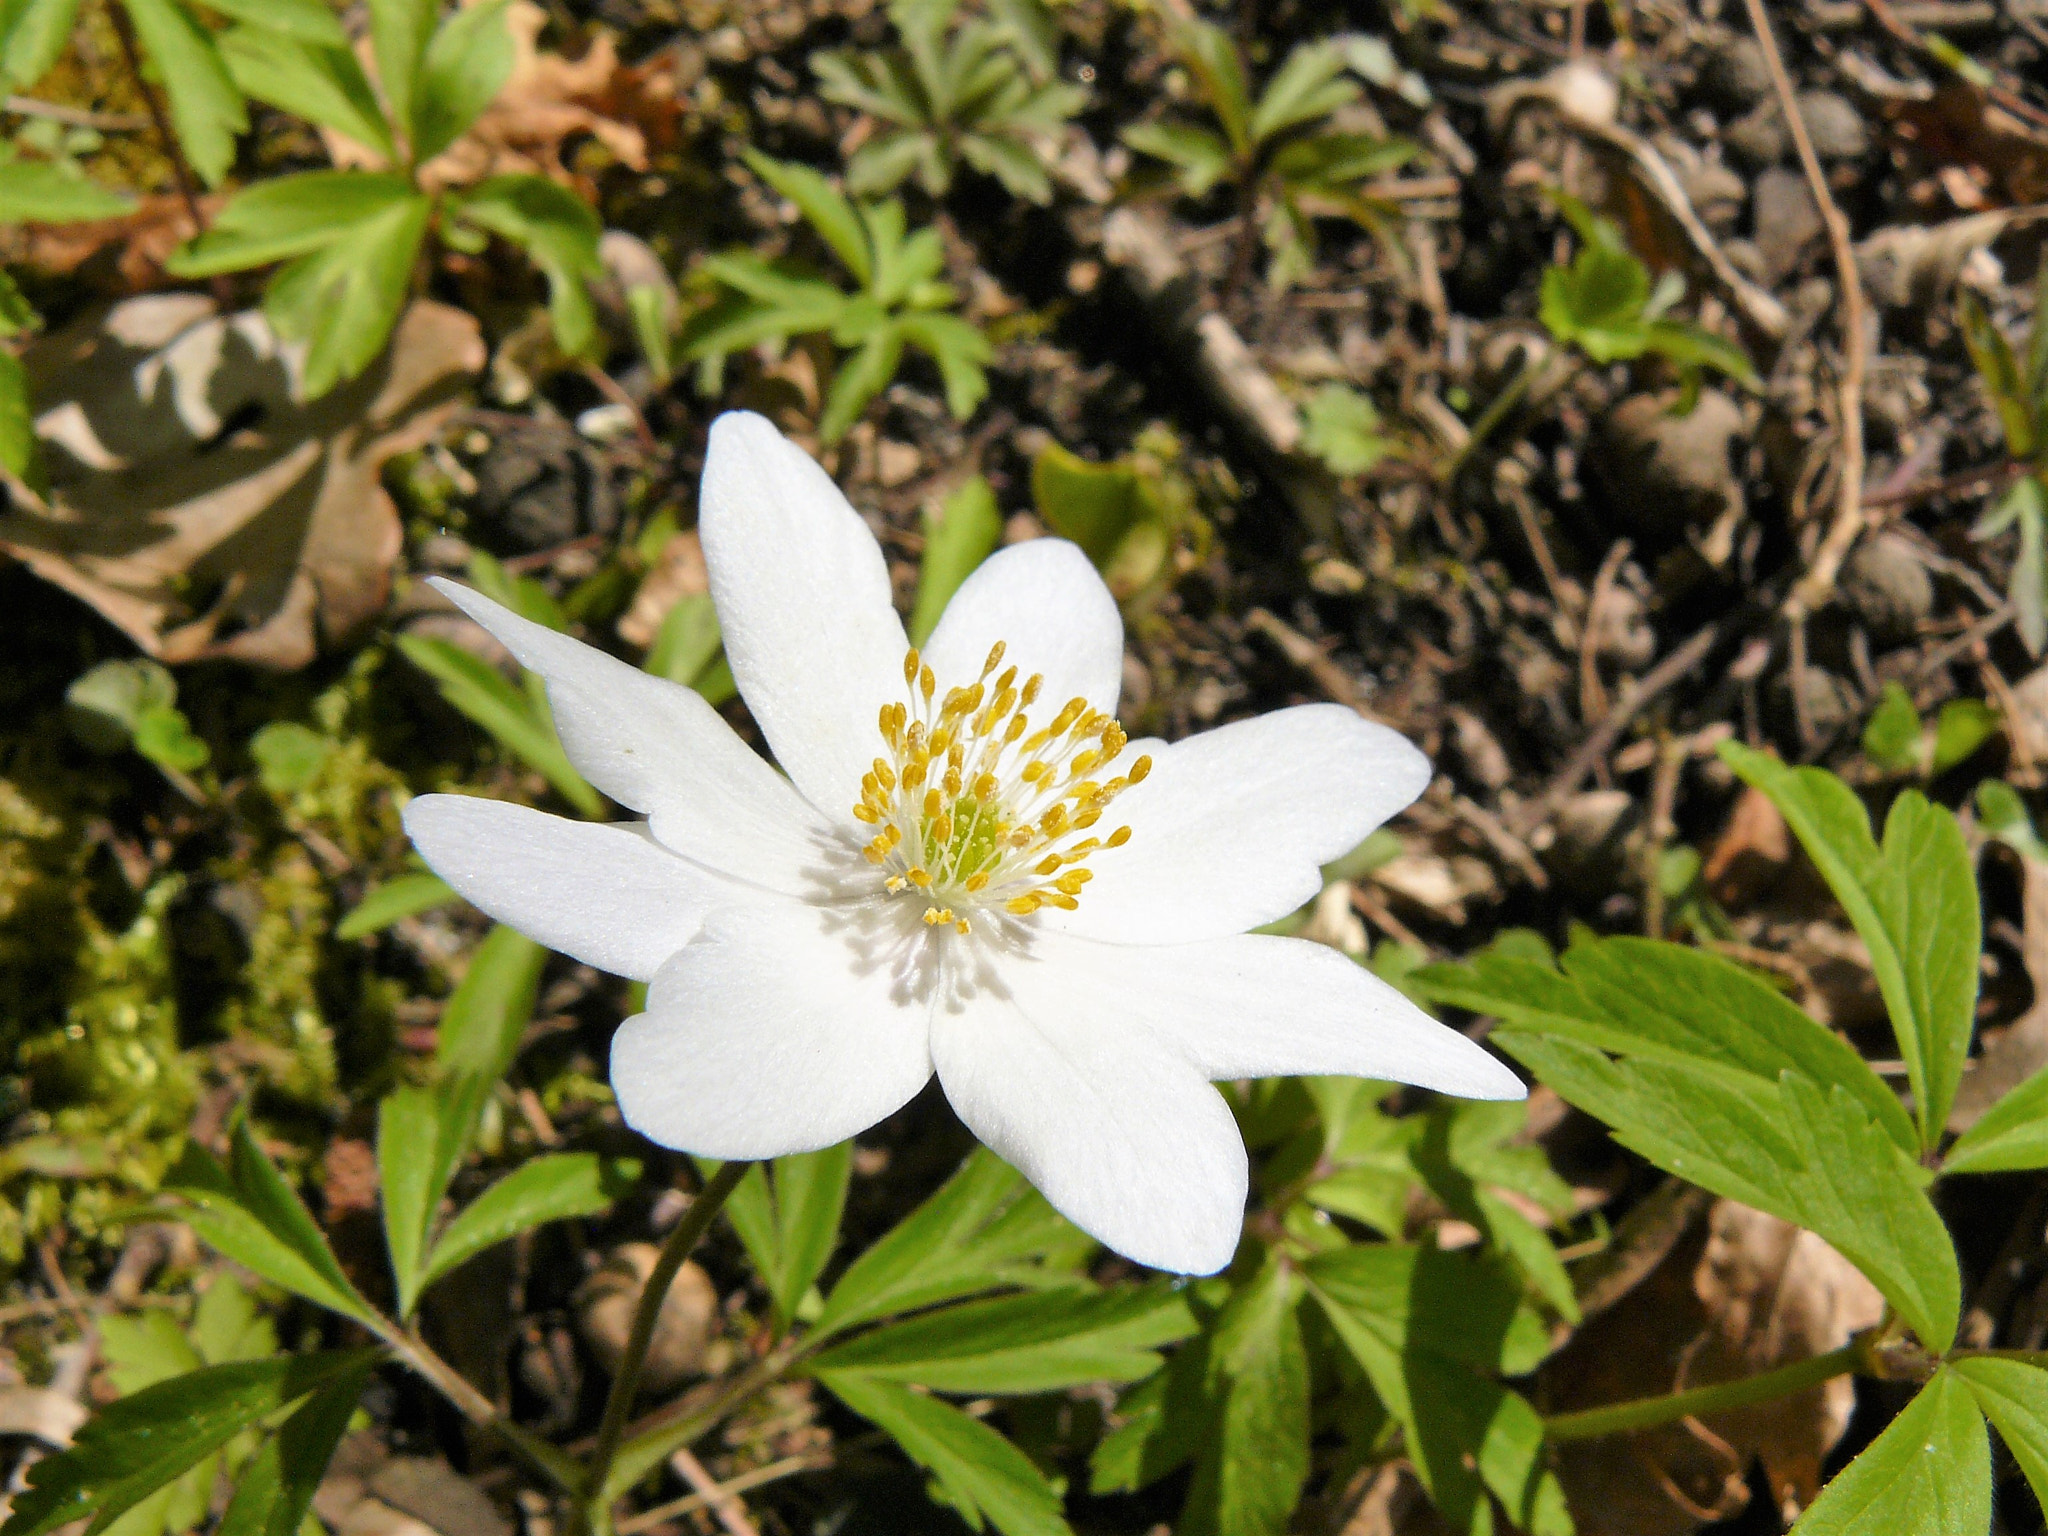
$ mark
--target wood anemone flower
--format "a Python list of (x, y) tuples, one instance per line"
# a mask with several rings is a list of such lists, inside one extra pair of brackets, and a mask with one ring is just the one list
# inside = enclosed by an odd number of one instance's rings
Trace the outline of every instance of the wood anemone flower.
[(731, 670), (783, 773), (752, 752), (699, 696), (443, 582), (441, 589), (544, 679), (564, 749), (591, 782), (645, 821), (594, 825), (484, 799), (430, 794), (410, 803), (405, 824), (428, 864), (485, 912), (586, 963), (650, 983), (646, 1009), (616, 1031), (610, 1073), (626, 1122), (659, 1144), (717, 1158), (764, 1158), (825, 1147), (867, 1129), (915, 1096), (935, 1072), (960, 1119), (1082, 1229), (1132, 1260), (1176, 1273), (1214, 1273), (1232, 1259), (1246, 1206), (1247, 1153), (1216, 1081), (1283, 1074), (1351, 1074), (1488, 1099), (1523, 1095), (1510, 1069), (1332, 948), (1245, 931), (1290, 913), (1320, 889), (1319, 865), (1349, 850), (1426, 787), (1428, 762), (1401, 736), (1333, 704), (1288, 708), (1174, 743), (1128, 740), (1114, 718), (1124, 648), (1114, 599), (1078, 547), (1049, 537), (999, 551), (963, 583), (922, 652), (908, 646), (877, 541), (824, 472), (761, 417), (734, 412), (714, 423), (701, 494), (700, 531)]

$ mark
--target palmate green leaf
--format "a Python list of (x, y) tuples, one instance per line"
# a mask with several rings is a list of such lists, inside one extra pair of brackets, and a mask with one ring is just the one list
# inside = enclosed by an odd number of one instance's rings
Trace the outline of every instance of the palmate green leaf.
[(1455, 1525), (1470, 1526), (1483, 1516), (1486, 1489), (1502, 1502), (1516, 1528), (1543, 1536), (1567, 1536), (1572, 1527), (1557, 1480), (1543, 1462), (1541, 1421), (1524, 1399), (1490, 1378), (1495, 1372), (1512, 1375), (1532, 1370), (1548, 1351), (1547, 1331), (1513, 1275), (1496, 1259), (1398, 1243), (1340, 1249), (1308, 1260), (1303, 1271), (1310, 1293), (1391, 1414), (1404, 1426), (1412, 1459), (1433, 1500)]
[(1017, 1172), (985, 1149), (977, 1149), (945, 1185), (851, 1264), (832, 1289), (809, 1337), (820, 1341), (859, 1324), (1004, 1286), (1070, 1287), (1079, 1283), (1074, 1269), (1095, 1246), (1061, 1218)]
[(2006, 1172), (2048, 1167), (2048, 1070), (2038, 1072), (2007, 1092), (1953, 1144), (1941, 1161), (1943, 1174)]
[(1652, 292), (1649, 274), (1642, 262), (1626, 250), (1588, 244), (1583, 246), (1569, 266), (1548, 268), (1542, 275), (1539, 299), (1539, 318), (1558, 340), (1579, 346), (1594, 362), (1602, 364), (1639, 357), (1649, 344), (1650, 334), (1644, 311)]
[(604, 274), (597, 248), (602, 229), (594, 211), (572, 192), (539, 175), (509, 175), (487, 179), (452, 205), (452, 212), (462, 220), (495, 233), (523, 249), (548, 280), (550, 312), (558, 345), (569, 356), (585, 356), (594, 345), (598, 329), (588, 284)]
[(319, 398), (344, 380), (357, 377), (382, 355), (407, 300), (420, 249), (435, 207), (432, 198), (415, 194), (361, 221), (329, 244), (288, 264), (273, 277), (265, 293), (265, 312), (275, 330), (286, 339), (307, 341), (302, 387), (309, 398)]
[(873, 259), (872, 277), (863, 285), (869, 295), (885, 309), (897, 307), (916, 289), (940, 276), (944, 266), (943, 246), (936, 229), (927, 227), (912, 234), (907, 232), (907, 216), (900, 200), (893, 199), (857, 205), (865, 229)]
[(986, 397), (988, 388), (984, 365), (993, 358), (993, 347), (979, 329), (957, 315), (914, 310), (896, 317), (894, 328), (903, 340), (930, 356), (939, 368), (950, 414), (958, 421), (967, 421)]
[(1134, 1491), (1148, 1487), (1183, 1467), (1198, 1453), (1217, 1407), (1210, 1399), (1208, 1362), (1212, 1337), (1202, 1332), (1169, 1357), (1165, 1369), (1143, 1380), (1119, 1399), (1116, 1413), (1123, 1423), (1104, 1436), (1090, 1456), (1090, 1490), (1097, 1494)]
[(941, 144), (930, 132), (917, 128), (902, 128), (881, 132), (857, 148), (846, 164), (847, 190), (862, 196), (895, 192), (905, 181), (915, 177), (921, 187), (934, 197), (943, 197), (950, 189), (950, 162)]
[(1793, 1536), (1979, 1536), (1990, 1528), (1992, 1484), (1988, 1436), (1970, 1387), (1946, 1366), (1938, 1372), (1888, 1427), (1824, 1488), (1793, 1529)]
[(399, 637), (398, 646), (407, 659), (436, 680), (443, 698), (541, 775), (576, 809), (591, 818), (602, 814), (602, 800), (570, 763), (553, 729), (532, 698), (512, 684), (490, 664), (451, 643), (431, 637), (408, 635)]
[(1947, 1370), (1966, 1387), (1981, 1412), (1998, 1431), (2043, 1508), (2048, 1510), (2048, 1372), (2034, 1364), (2011, 1359), (1977, 1357), (1955, 1360)]
[(1184, 1298), (1164, 1281), (1144, 1286), (1097, 1292), (1061, 1291), (1027, 1293), (969, 1301), (866, 1332), (817, 1356), (810, 1368), (820, 1373), (843, 1371), (960, 1394), (1021, 1394), (1054, 1391), (1094, 1381), (1133, 1381), (1159, 1369), (1158, 1348), (1194, 1334), (1198, 1325)]
[(340, 942), (351, 942), (381, 931), (404, 919), (451, 903), (458, 899), (455, 889), (430, 871), (396, 877), (367, 891), (360, 902), (344, 915), (334, 929), (334, 937)]
[(751, 148), (742, 158), (767, 186), (789, 199), (860, 284), (867, 285), (875, 274), (865, 226), (854, 206), (819, 173), (805, 166), (777, 161)]
[(1959, 1313), (1960, 1279), (1948, 1232), (1922, 1190), (1923, 1172), (1873, 1121), (1845, 1087), (1826, 1090), (1788, 1070), (1774, 1087), (1755, 1077), (1698, 1062), (1678, 1063), (1642, 1058), (1615, 1061), (1587, 1045), (1508, 1028), (1492, 1038), (1566, 1099), (1613, 1126), (1615, 1138), (1666, 1170), (1721, 1195), (1767, 1210), (1824, 1237), (1874, 1282), (1930, 1349), (1940, 1353), (1952, 1343)]
[(220, 1365), (176, 1377), (105, 1406), (84, 1426), (71, 1449), (33, 1464), (27, 1490), (15, 1496), (11, 1516), (0, 1529), (4, 1536), (38, 1536), (89, 1516), (88, 1536), (96, 1536), (121, 1514), (191, 1468), (243, 1430), (340, 1377), (376, 1361), (377, 1351), (345, 1351)]
[(1303, 449), (1321, 460), (1332, 472), (1341, 476), (1364, 474), (1387, 456), (1394, 446), (1381, 432), (1381, 417), (1370, 398), (1340, 383), (1326, 383), (1303, 405)]
[(1038, 152), (1023, 138), (991, 132), (972, 132), (962, 136), (959, 145), (960, 158), (975, 170), (995, 178), (1014, 196), (1042, 206), (1051, 203), (1054, 190), (1052, 180)]
[(949, 601), (969, 575), (992, 553), (1001, 535), (1002, 521), (992, 488), (986, 478), (976, 473), (950, 492), (943, 501), (927, 506), (924, 521), (925, 544), (921, 559), (917, 596), (908, 627), (911, 643), (921, 646), (935, 629)]
[(24, 89), (34, 86), (53, 66), (72, 34), (80, 0), (0, 0), (0, 74), (13, 86)]
[(1296, 1272), (1270, 1256), (1259, 1272), (1234, 1291), (1216, 1317), (1206, 1361), (1205, 1396), (1216, 1406), (1206, 1443), (1200, 1448), (1178, 1531), (1184, 1536), (1283, 1536), (1309, 1469), (1310, 1397), (1309, 1368), (1297, 1311), (1302, 1285)]
[(14, 337), (35, 329), (40, 323), (40, 317), (11, 277), (0, 269), (0, 338)]
[[(770, 1295), (778, 1330), (786, 1329), (829, 1259), (836, 1242), (851, 1173), (852, 1144), (849, 1140), (818, 1151), (776, 1158), (770, 1166), (757, 1165), (750, 1169), (729, 1199), (725, 1211)], [(706, 1177), (716, 1171), (717, 1163), (701, 1161)]]
[(224, 1167), (195, 1143), (189, 1143), (164, 1180), (163, 1189), (189, 1203), (176, 1214), (201, 1238), (229, 1258), (269, 1280), (345, 1316), (367, 1321), (375, 1315), (347, 1278), (309, 1213), (241, 1120), (232, 1132), (229, 1163)]
[[(368, 77), (348, 46), (327, 46), (257, 26), (243, 24), (221, 35), (219, 45), (230, 74), (244, 94), (334, 131), (391, 162), (397, 160), (397, 148)], [(258, 186), (277, 185), (273, 180)]]
[(298, 1536), (323, 1478), (379, 1360), (374, 1352), (363, 1352), (359, 1360), (316, 1389), (268, 1438), (239, 1474), (235, 1493), (214, 1536)]
[(415, 199), (409, 180), (397, 174), (344, 171), (303, 172), (261, 181), (237, 193), (219, 212), (207, 232), (173, 255), (166, 268), (179, 277), (204, 277), (252, 268), (320, 251), (366, 223)]
[(55, 162), (16, 159), (0, 163), (0, 225), (40, 222), (58, 223), (112, 218), (130, 211), (134, 205), (133, 199), (102, 188), (75, 171)]
[(1005, 1536), (1071, 1536), (1057, 1492), (1028, 1457), (996, 1431), (940, 1399), (918, 1393), (906, 1387), (849, 1373), (835, 1373), (819, 1378), (846, 1406), (886, 1432), (914, 1462), (931, 1473), (933, 1498), (954, 1507), (977, 1532), (987, 1524)]
[(514, 43), (504, 17), (509, 0), (486, 0), (456, 11), (433, 34), (423, 54), (416, 85), (413, 154), (421, 163), (438, 155), (466, 131), (502, 90), (515, 64)]
[(244, 102), (222, 59), (213, 38), (177, 0), (120, 0), (132, 22), (138, 41), (157, 66), (162, 80), (173, 127), (187, 160), (209, 186), (218, 186), (233, 162), (235, 137), (249, 128)]
[(1205, 101), (1214, 113), (1235, 156), (1246, 156), (1252, 147), (1251, 106), (1243, 61), (1233, 38), (1219, 26), (1193, 18), (1172, 25), (1170, 39), (1175, 51), (1194, 77)]
[(860, 417), (866, 406), (882, 392), (894, 377), (902, 355), (905, 335), (900, 325), (892, 321), (873, 331), (850, 356), (841, 360), (835, 372), (819, 424), (820, 440), (829, 445), (840, 441)]
[(1912, 1085), (1922, 1148), (1932, 1150), (1942, 1133), (1969, 1049), (1977, 991), (1981, 920), (1974, 873), (1954, 815), (1911, 790), (1898, 796), (1887, 819), (1882, 850), (1872, 840), (1867, 812), (1852, 790), (1823, 769), (1791, 769), (1775, 759), (1730, 741), (1719, 752), (1738, 775), (1772, 799), (1832, 889), (1866, 945)]
[(435, 1243), (419, 1282), (421, 1290), (485, 1249), (546, 1223), (604, 1212), (630, 1191), (639, 1178), (640, 1164), (634, 1159), (605, 1158), (591, 1153), (550, 1154), (529, 1161), (487, 1189), (449, 1222)]
[(1497, 1017), (1519, 1028), (1641, 1058), (1680, 1065), (1701, 1062), (1751, 1075), (1765, 1094), (1774, 1090), (1779, 1074), (1789, 1069), (1825, 1087), (1839, 1086), (1853, 1097), (1904, 1152), (1918, 1150), (1912, 1121), (1894, 1095), (1847, 1043), (1820, 1025), (1756, 977), (1718, 956), (1659, 941), (1622, 937), (1575, 942), (1557, 967), (1490, 949), (1463, 964), (1430, 966), (1410, 974), (1410, 983), (1434, 1001)]
[(1210, 130), (1191, 125), (1163, 122), (1131, 125), (1119, 135), (1129, 147), (1169, 163), (1179, 169), (1181, 187), (1189, 197), (1200, 198), (1232, 174), (1234, 162), (1230, 145)]

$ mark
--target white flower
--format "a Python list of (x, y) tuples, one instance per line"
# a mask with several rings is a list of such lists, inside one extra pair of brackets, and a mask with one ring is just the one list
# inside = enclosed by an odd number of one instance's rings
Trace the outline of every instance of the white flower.
[(1130, 1258), (1164, 1270), (1208, 1274), (1231, 1260), (1246, 1209), (1247, 1154), (1215, 1081), (1283, 1074), (1354, 1074), (1491, 1099), (1524, 1093), (1509, 1069), (1338, 952), (1312, 943), (1244, 932), (1293, 911), (1321, 888), (1318, 865), (1347, 851), (1425, 788), (1427, 760), (1397, 734), (1332, 704), (1294, 707), (1175, 743), (1128, 741), (1114, 720), (1124, 649), (1117, 605), (1076, 546), (1046, 538), (999, 551), (963, 584), (922, 654), (908, 647), (877, 541), (824, 472), (757, 415), (727, 414), (712, 426), (699, 528), (732, 673), (787, 779), (746, 746), (701, 698), (450, 584), (440, 588), (545, 680), (564, 749), (593, 784), (646, 820), (602, 826), (485, 799), (433, 794), (412, 801), (405, 824), (430, 866), (490, 915), (596, 967), (650, 982), (646, 1011), (623, 1022), (612, 1043), (611, 1077), (626, 1122), (659, 1144), (719, 1158), (763, 1158), (829, 1146), (871, 1126), (915, 1096), (935, 1071), (960, 1118), (1081, 1228)]

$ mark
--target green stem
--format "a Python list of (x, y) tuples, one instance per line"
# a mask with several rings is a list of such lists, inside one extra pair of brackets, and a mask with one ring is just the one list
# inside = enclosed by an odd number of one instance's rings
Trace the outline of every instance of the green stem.
[(1866, 1358), (1862, 1342), (1854, 1342), (1842, 1348), (1745, 1379), (1549, 1417), (1544, 1424), (1546, 1438), (1555, 1442), (1588, 1439), (1675, 1422), (1680, 1419), (1749, 1406), (1787, 1396), (1860, 1369)]
[(550, 1481), (568, 1492), (580, 1486), (576, 1466), (568, 1457), (503, 1414), (491, 1400), (437, 1354), (422, 1338), (379, 1315), (370, 1327), (401, 1362), (436, 1389), (472, 1423), (500, 1436), (507, 1445)]
[(581, 1523), (585, 1529), (599, 1532), (609, 1529), (608, 1481), (638, 1389), (639, 1380), (661, 1308), (676, 1274), (752, 1164), (743, 1160), (724, 1163), (671, 1231), (641, 1292), (629, 1335), (610, 1389), (597, 1440), (584, 1475)]

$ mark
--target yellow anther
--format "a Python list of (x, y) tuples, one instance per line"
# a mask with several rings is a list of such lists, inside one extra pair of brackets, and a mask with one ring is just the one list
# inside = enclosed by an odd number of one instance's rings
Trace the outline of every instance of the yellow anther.
[(966, 919), (962, 918), (955, 921), (955, 929), (958, 934), (964, 936), (968, 935), (971, 931), (969, 922)]
[(929, 665), (922, 665), (919, 670), (917, 681), (918, 690), (928, 704), (936, 692), (936, 680), (935, 675)]
[(886, 839), (887, 847), (892, 850), (900, 841), (902, 835), (900, 827), (892, 823), (883, 829), (882, 837)]
[(971, 875), (965, 883), (965, 888), (971, 893), (977, 893), (989, 885), (990, 877), (986, 872)]
[(1109, 848), (1121, 847), (1129, 841), (1131, 836), (1131, 827), (1123, 826), (1112, 832), (1105, 842), (1105, 846)]
[(1041, 760), (1032, 760), (1021, 770), (1020, 777), (1026, 784), (1035, 784), (1050, 772), (1050, 765)]
[(1048, 876), (1056, 873), (1061, 869), (1062, 861), (1058, 854), (1053, 854), (1041, 861), (1034, 869), (1034, 873)]
[(1143, 782), (1151, 771), (1153, 760), (1149, 755), (1142, 755), (1132, 765), (1128, 774), (1129, 782), (1134, 785)]
[(1088, 708), (1085, 699), (1077, 697), (1068, 701), (1055, 717), (1048, 729), (1049, 734), (1055, 736), (1068, 729), (1081, 715)]
[(1042, 674), (1032, 674), (1027, 680), (1022, 690), (1021, 701), (1026, 708), (1034, 704), (1040, 693), (1044, 680)]
[(934, 788), (927, 791), (923, 801), (923, 814), (927, 819), (936, 817), (942, 808), (943, 802), (939, 789)]
[(1100, 820), (1100, 810), (1090, 809), (1076, 817), (1074, 824), (1075, 830), (1088, 830)]
[(1062, 875), (1055, 883), (1057, 889), (1068, 896), (1078, 896), (1082, 888), (1092, 877), (1092, 873), (1084, 868), (1075, 868)]
[(1056, 804), (1045, 813), (1040, 823), (1040, 829), (1047, 837), (1056, 837), (1067, 828), (1069, 814), (1063, 805)]
[(975, 800), (986, 803), (994, 799), (998, 790), (998, 782), (992, 773), (983, 772), (973, 781), (972, 790)]
[(907, 653), (904, 663), (904, 675), (906, 684), (914, 684), (919, 675), (921, 664), (920, 653), (916, 647), (911, 647)]
[(1027, 717), (1020, 713), (1011, 718), (1003, 734), (1003, 742), (1005, 746), (1012, 745), (1024, 734), (1028, 727)]
[(942, 726), (932, 732), (929, 747), (930, 757), (938, 758), (948, 754), (954, 742), (954, 734), (949, 727)]
[(1005, 904), (1006, 910), (1014, 915), (1027, 916), (1037, 911), (1043, 903), (1041, 898), (1036, 892), (1008, 900)]
[(1074, 897), (1061, 892), (1045, 892), (1040, 894), (1043, 901), (1047, 904), (1069, 911), (1077, 910), (1078, 902)]
[(869, 863), (880, 865), (886, 857), (886, 850), (880, 847), (875, 843), (871, 843), (863, 849), (863, 856)]
[(870, 805), (863, 803), (854, 808), (853, 813), (856, 819), (870, 825), (879, 823), (882, 818)]
[(884, 760), (878, 757), (874, 761), (873, 774), (884, 789), (893, 791), (898, 783), (894, 769)]
[(906, 888), (907, 882), (905, 878), (899, 875), (893, 875), (885, 881), (885, 890), (891, 894), (896, 894)]
[(1113, 719), (1105, 727), (1102, 734), (1103, 758), (1105, 762), (1112, 760), (1121, 752), (1128, 743), (1128, 736)]
[(1006, 643), (1000, 640), (994, 643), (979, 677), (986, 679), (1000, 665), (1006, 651)]
[(914, 760), (904, 767), (901, 781), (903, 790), (907, 793), (912, 792), (924, 781), (926, 774), (925, 762)]
[(958, 797), (961, 791), (963, 782), (962, 775), (957, 767), (949, 767), (941, 781), (948, 796)]
[(934, 821), (932, 827), (932, 839), (941, 846), (950, 842), (953, 830), (953, 822), (950, 815), (942, 813)]
[(1012, 691), (1018, 672), (1018, 668), (1012, 665), (1003, 672), (996, 682), (995, 688), (998, 695)]
[(1070, 766), (1069, 779), (1077, 779), (1095, 767), (1100, 760), (1101, 754), (1094, 750), (1086, 750), (1076, 755)]
[(922, 866), (912, 868), (906, 872), (906, 879), (921, 890), (928, 890), (932, 884), (932, 879), (930, 875)]

